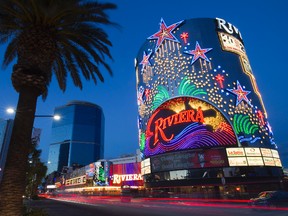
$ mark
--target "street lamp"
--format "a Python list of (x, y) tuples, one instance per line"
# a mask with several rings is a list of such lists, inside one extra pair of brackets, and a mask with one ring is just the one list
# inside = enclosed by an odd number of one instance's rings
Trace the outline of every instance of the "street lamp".
[(61, 116), (56, 114), (57, 115), (35, 115), (35, 117), (51, 117), (55, 120), (60, 120), (61, 118)]
[[(61, 116), (56, 114), (54, 115), (35, 115), (35, 117), (49, 117), (54, 119), (55, 120), (60, 120), (61, 118)], [(11, 108), (7, 108), (6, 111), (8, 114), (14, 114), (15, 113), (15, 109)]]
[(16, 111), (12, 108), (7, 108), (6, 111), (8, 114), (14, 114), (15, 112)]

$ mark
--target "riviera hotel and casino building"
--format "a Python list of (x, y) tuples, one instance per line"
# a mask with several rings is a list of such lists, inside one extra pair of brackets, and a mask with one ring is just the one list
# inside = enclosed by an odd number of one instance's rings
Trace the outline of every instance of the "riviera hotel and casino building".
[(159, 189), (179, 193), (233, 195), (257, 192), (262, 190), (277, 189), (281, 187), (281, 178), (283, 174), (281, 162), (262, 98), (252, 71), (240, 31), (232, 24), (221, 18), (198, 18), (184, 20), (171, 24), (161, 19), (159, 28), (155, 27), (155, 33), (148, 37), (140, 49), (135, 61), (137, 84), (137, 99), (139, 114), (138, 120), (139, 134), (139, 146), (142, 158), (141, 167), (145, 188), (152, 190)]

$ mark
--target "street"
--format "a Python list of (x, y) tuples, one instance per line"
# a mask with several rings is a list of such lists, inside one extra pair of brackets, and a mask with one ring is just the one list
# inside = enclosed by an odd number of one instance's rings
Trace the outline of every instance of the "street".
[(166, 199), (164, 200), (159, 199), (156, 201), (143, 201), (140, 199), (136, 201), (128, 202), (101, 200), (103, 201), (96, 200), (90, 197), (84, 199), (65, 200), (57, 199), (45, 199), (30, 201), (28, 205), (34, 208), (40, 208), (45, 210), (49, 216), (61, 216), (65, 215), (70, 216), (77, 216), (81, 215), (90, 216), (105, 216), (132, 215), (143, 216), (147, 215), (152, 216), (173, 216), (181, 214), (181, 216), (191, 215), (191, 214), (199, 216), (232, 216), (230, 215), (237, 216), (249, 215), (258, 216), (288, 216), (288, 210), (286, 209), (279, 210), (273, 209), (254, 209), (244, 204), (210, 203), (205, 202), (203, 203), (200, 202), (194, 203), (182, 201), (178, 202), (174, 200), (170, 201)]

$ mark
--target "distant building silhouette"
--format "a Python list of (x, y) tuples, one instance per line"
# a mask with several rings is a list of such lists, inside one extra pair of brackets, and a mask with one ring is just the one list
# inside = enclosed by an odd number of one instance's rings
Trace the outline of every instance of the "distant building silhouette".
[(61, 116), (61, 120), (53, 122), (52, 129), (52, 136), (49, 148), (48, 163), (48, 174), (56, 171), (61, 172), (63, 167), (66, 166), (70, 167), (74, 164), (81, 166), (85, 165), (103, 158), (104, 152), (104, 115), (101, 107), (92, 103), (81, 101), (72, 101), (64, 105), (55, 108), (54, 113)]

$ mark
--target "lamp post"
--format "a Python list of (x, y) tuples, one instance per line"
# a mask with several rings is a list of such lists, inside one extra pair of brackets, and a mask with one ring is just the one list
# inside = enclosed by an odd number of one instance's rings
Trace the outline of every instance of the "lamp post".
[[(61, 116), (56, 114), (54, 115), (36, 115), (38, 114), (34, 115), (34, 117), (48, 117), (49, 119), (49, 117), (54, 119), (55, 120), (60, 120), (61, 118)], [(7, 108), (6, 111), (8, 114), (14, 114), (16, 112), (15, 109), (11, 108)]]
[[(53, 118), (53, 120), (59, 121), (61, 118), (61, 116), (56, 114), (52, 115), (48, 114), (36, 114), (35, 113), (34, 118)], [(29, 182), (31, 189), (30, 193), (32, 194), (33, 192), (32, 190), (34, 189), (37, 178), (37, 173), (33, 173), (35, 174), (32, 176), (31, 182)], [(32, 139), (35, 139), (34, 142), (35, 140), (38, 144), (35, 145), (38, 145), (39, 143), (40, 139), (40, 135), (41, 129), (39, 133), (35, 132), (36, 127), (35, 129), (33, 126)], [(21, 112), (21, 109), (20, 111), (10, 107), (6, 109), (6, 113), (10, 115), (14, 115), (17, 112)], [(34, 159), (29, 158), (31, 159), (28, 159), (29, 166), (35, 166), (35, 163), (38, 163), (32, 160)], [(0, 167), (0, 180), (1, 182), (3, 168), (1, 169)], [(48, 165), (52, 162), (48, 161), (47, 164)], [(4, 160), (4, 164), (5, 166), (5, 162)]]
[(55, 120), (60, 120), (61, 118), (61, 116), (59, 115), (35, 115), (35, 117), (51, 117)]

